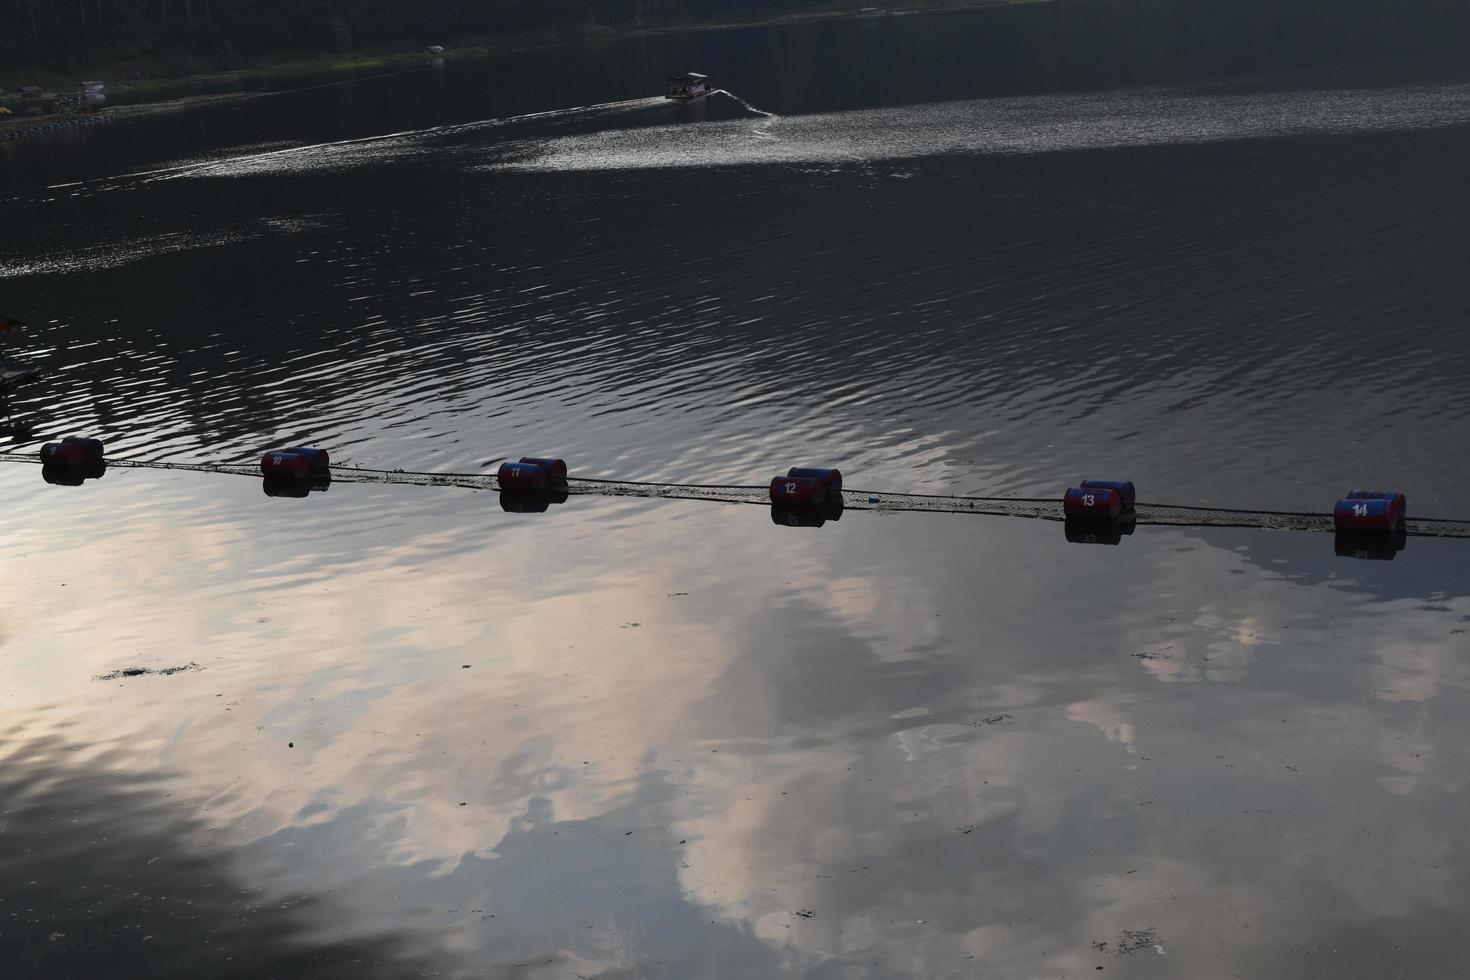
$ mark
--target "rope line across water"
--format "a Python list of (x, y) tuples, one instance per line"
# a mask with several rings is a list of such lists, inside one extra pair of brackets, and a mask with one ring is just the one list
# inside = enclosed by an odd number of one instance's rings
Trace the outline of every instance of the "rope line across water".
[[(1064, 520), (1061, 499), (900, 493), (862, 490), (843, 490), (843, 509), (885, 512), (920, 512), (1001, 516), (1058, 521)], [(1262, 510), (1139, 502), (1132, 516), (1136, 525), (1251, 528), (1327, 532), (1334, 531), (1333, 515), (1325, 513)], [(744, 504), (769, 505), (768, 485), (690, 484), (572, 477), (565, 486), (569, 494), (696, 500)], [(494, 474), (448, 473), (381, 469), (335, 465), (331, 471), (331, 482), (453, 487), (492, 491), (501, 490)], [(108, 459), (108, 467), (212, 473), (260, 478), (259, 464)], [(1470, 538), (1470, 520), (1410, 517), (1404, 523), (1409, 536)], [(35, 457), (0, 453), (0, 462), (40, 463)]]

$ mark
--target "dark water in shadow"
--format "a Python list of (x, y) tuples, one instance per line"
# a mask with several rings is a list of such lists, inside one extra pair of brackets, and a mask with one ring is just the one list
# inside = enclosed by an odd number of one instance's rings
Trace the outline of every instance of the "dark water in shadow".
[[(249, 478), (117, 469), (79, 487), (45, 485), (36, 466), (2, 464), (0, 766), (0, 950), (21, 976), (86, 976), (117, 962), (136, 975), (644, 977), (897, 976), (1456, 976), (1470, 967), (1455, 926), (1470, 893), (1463, 822), (1470, 602), (1464, 542), (1415, 539), (1389, 563), (1339, 557), (1323, 534), (1144, 527), (1112, 548), (1070, 543), (1060, 524), (999, 518), (855, 512), (817, 528), (782, 527), (760, 506), (575, 497), (541, 514), (508, 513), (489, 492), (340, 483), (301, 499), (269, 497)], [(1013, 14), (900, 19), (590, 45), (304, 91), (1, 150), (0, 310), (34, 325), (7, 346), (47, 372), (15, 399), (7, 437), (15, 454), (76, 431), (136, 459), (249, 460), (267, 447), (314, 442), (359, 465), (476, 472), (521, 452), (558, 451), (583, 476), (760, 483), (794, 461), (840, 465), (853, 485), (917, 491), (1052, 494), (1084, 475), (1131, 476), (1149, 500), (1322, 510), (1354, 483), (1404, 489), (1416, 514), (1470, 514), (1463, 253), (1470, 90), (1463, 75), (1392, 66), (1207, 80), (1145, 64), (1132, 72), (969, 58), (1042, 28)], [(680, 108), (652, 97), (669, 68), (707, 69), (732, 93)]]
[[(905, 489), (1050, 494), (1085, 471), (1126, 472), (1158, 498), (1226, 503), (1224, 487), (1248, 486), (1252, 506), (1321, 508), (1345, 485), (1392, 481), (1430, 513), (1464, 509), (1465, 462), (1441, 451), (1466, 432), (1465, 280), (1459, 273), (1470, 92), (1465, 81), (1387, 80), (1378, 70), (1353, 83), (1338, 74), (960, 99), (974, 82), (922, 72), (924, 104), (851, 108), (852, 94), (815, 113), (798, 72), (749, 103), (779, 115), (760, 115), (726, 94), (688, 108), (614, 86), (549, 92), (474, 98), (454, 81), (414, 75), (276, 97), (301, 117), (242, 107), (253, 148), (133, 162), (134, 175), (13, 192), (0, 266), (8, 307), (37, 322), (30, 354), (52, 377), (16, 408), (41, 428), (91, 430), (134, 456), (246, 459), (280, 437), (328, 443), (361, 464), (466, 469), (532, 442), (572, 456), (583, 474), (688, 480), (761, 480), (770, 458), (815, 458)], [(966, 19), (900, 19), (888, 25), (929, 39)], [(307, 124), (318, 133), (309, 146), (278, 139)], [(739, 35), (722, 54), (740, 77)], [(355, 92), (369, 103), (325, 108)], [(451, 66), (473, 81), (488, 68)]]

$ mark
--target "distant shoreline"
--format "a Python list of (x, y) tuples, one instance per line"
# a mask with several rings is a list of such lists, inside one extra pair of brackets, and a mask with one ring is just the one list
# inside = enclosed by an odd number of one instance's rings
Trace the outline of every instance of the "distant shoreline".
[[(0, 116), (0, 140), (84, 124), (81, 119), (104, 117), (118, 118), (189, 108), (195, 105), (255, 98), (272, 92), (247, 90), (180, 97), (179, 88), (193, 84), (218, 84), (301, 74), (341, 74), (345, 76), (366, 69), (405, 69), (430, 63), (431, 56), (421, 49), (410, 51), (381, 51), (349, 56), (325, 54), (204, 73), (169, 74), (166, 59), (154, 61), (158, 73), (131, 80), (118, 77), (140, 69), (140, 64), (90, 66), (72, 73), (77, 78), (89, 77), (107, 80), (111, 96), (138, 99), (91, 115), (59, 114), (36, 117)], [(878, 8), (879, 14), (865, 14), (851, 7), (790, 14), (761, 20), (674, 24), (629, 28), (564, 29), (548, 32), (463, 39), (456, 43), (446, 43), (445, 57), (480, 57), (594, 41), (683, 33), (744, 29), (838, 20), (864, 20), (932, 13), (962, 12), (1034, 5), (1053, 0), (920, 0), (901, 9)], [(64, 91), (75, 86), (70, 76), (37, 72), (28, 76), (5, 72), (0, 74), (0, 88), (42, 82)], [(156, 91), (161, 98), (149, 100), (148, 93)], [(142, 71), (149, 72), (148, 62), (142, 62)]]

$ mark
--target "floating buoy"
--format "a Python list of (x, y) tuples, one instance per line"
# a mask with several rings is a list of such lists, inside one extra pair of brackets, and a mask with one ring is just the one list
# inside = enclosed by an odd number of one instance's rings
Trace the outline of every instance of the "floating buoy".
[(820, 503), (832, 497), (841, 499), (842, 477), (839, 470), (825, 468), (791, 467), (785, 477), (776, 477), (771, 480), (769, 493), (772, 504), (807, 504)]
[(1085, 480), (1080, 483), (1080, 489), (1098, 489), (1111, 490), (1121, 494), (1123, 506), (1131, 509), (1135, 504), (1136, 496), (1134, 484), (1130, 481), (1098, 480)]
[(1387, 491), (1368, 491), (1355, 489), (1348, 494), (1347, 499), (1352, 500), (1371, 500), (1384, 499), (1392, 502), (1396, 511), (1398, 521), (1401, 525), (1406, 520), (1407, 502), (1404, 493)]
[(564, 460), (559, 458), (541, 457), (521, 457), (519, 463), (538, 466), (545, 470), (549, 479), (553, 481), (565, 481), (568, 477), (568, 467)]
[(306, 458), (309, 466), (310, 472), (314, 474), (324, 474), (330, 472), (330, 456), (326, 450), (316, 448), (295, 447), (281, 450), (281, 452), (297, 454)]
[(1349, 530), (1362, 531), (1393, 532), (1401, 526), (1406, 508), (1406, 499), (1403, 494), (1366, 491), (1353, 491), (1349, 496), (1337, 501), (1333, 513), (1335, 528), (1340, 531)]
[(283, 451), (267, 452), (261, 459), (261, 471), (267, 481), (305, 481), (311, 472), (311, 462), (307, 457), (295, 452)]
[(1065, 517), (1070, 520), (1116, 520), (1124, 509), (1122, 493), (1118, 489), (1075, 487), (1068, 489), (1064, 497), (1063, 504)]
[(546, 488), (550, 479), (547, 470), (540, 465), (523, 462), (506, 462), (501, 464), (496, 475), (498, 485), (502, 491), (522, 492), (542, 490)]
[(1338, 530), (1334, 535), (1334, 551), (1337, 556), (1363, 560), (1391, 561), (1407, 546), (1407, 530), (1401, 525), (1393, 532), (1354, 530)]
[(824, 502), (827, 497), (827, 483), (815, 477), (788, 476), (784, 477), (777, 476), (771, 480), (769, 491), (771, 503), (778, 505), (808, 505)]
[(818, 479), (824, 483), (829, 494), (840, 494), (843, 486), (842, 476), (839, 470), (831, 468), (793, 467), (788, 470), (787, 477), (811, 478)]
[(63, 443), (78, 445), (82, 447), (87, 462), (96, 463), (102, 463), (105, 457), (105, 447), (102, 441), (92, 438), (70, 436), (63, 439)]
[(43, 445), (38, 454), (43, 465), (52, 466), (78, 466), (85, 463), (100, 464), (104, 462), (104, 445), (100, 440), (70, 436), (60, 441)]
[(64, 467), (79, 466), (88, 461), (90, 454), (87, 447), (79, 442), (64, 440), (60, 442), (45, 443), (37, 453), (44, 467)]

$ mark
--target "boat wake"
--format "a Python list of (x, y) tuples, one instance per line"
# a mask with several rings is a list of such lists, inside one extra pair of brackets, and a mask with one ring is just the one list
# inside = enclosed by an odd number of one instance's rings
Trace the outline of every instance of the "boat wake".
[(716, 89), (709, 94), (714, 95), (723, 95), (731, 99), (748, 111), (754, 114), (773, 119), (780, 118), (777, 114), (763, 110), (751, 104), (742, 98), (727, 90), (723, 89)]
[(422, 142), (429, 139), (530, 122), (593, 114), (646, 109), (664, 105), (666, 100), (659, 96), (578, 106), (402, 131), (344, 140), (302, 145), (193, 162), (97, 179), (48, 186), (47, 191), (61, 191), (112, 184), (117, 185), (146, 183), (190, 177), (241, 176), (272, 172), (304, 171), (335, 168), (349, 162), (367, 163), (424, 152)]
[(753, 133), (749, 120), (727, 120), (573, 133), (524, 144), (512, 155), (486, 165), (491, 169), (566, 171), (789, 164), (858, 164), (949, 155), (1015, 155), (1241, 141), (1259, 139), (1434, 129), (1470, 125), (1470, 84), (1373, 88), (1228, 92), (1183, 88), (1143, 89), (985, 99), (779, 117), (755, 108), (725, 90), (717, 90), (767, 119)]

